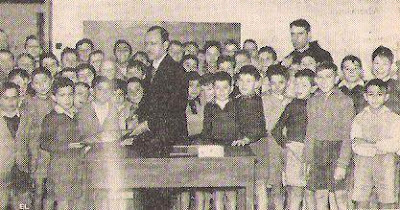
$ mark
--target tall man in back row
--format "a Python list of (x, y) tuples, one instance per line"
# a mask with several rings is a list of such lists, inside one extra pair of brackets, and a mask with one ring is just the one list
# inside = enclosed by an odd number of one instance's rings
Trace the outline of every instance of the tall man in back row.
[(303, 19), (297, 19), (290, 23), (291, 40), (294, 50), (287, 56), (286, 56), (282, 62), (282, 65), (289, 67), (292, 63), (293, 60), (301, 60), (301, 58), (308, 55), (314, 58), (317, 63), (326, 62), (333, 62), (333, 58), (329, 52), (321, 48), (317, 41), (311, 41), (311, 26), (307, 20)]
[[(142, 122), (133, 132), (133, 134), (139, 134), (146, 133), (144, 141), (144, 155), (152, 157), (161, 157), (169, 154), (173, 145), (183, 143), (183, 139), (187, 136), (187, 129), (185, 112), (187, 103), (187, 84), (185, 81), (185, 70), (180, 64), (176, 62), (166, 53), (169, 46), (169, 34), (165, 29), (159, 26), (153, 26), (146, 31), (145, 40), (145, 48), (152, 63), (152, 67), (147, 76), (145, 82), (145, 93), (142, 104), (139, 108), (139, 121)], [(162, 209), (168, 205), (168, 199), (164, 190), (161, 192), (153, 192), (145, 205), (149, 209)]]

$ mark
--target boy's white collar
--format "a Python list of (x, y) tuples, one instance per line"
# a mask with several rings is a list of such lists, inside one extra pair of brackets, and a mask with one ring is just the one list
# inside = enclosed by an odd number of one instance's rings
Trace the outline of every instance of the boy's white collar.
[(73, 118), (76, 112), (76, 111), (75, 107), (71, 107), (68, 111), (66, 110), (62, 107), (57, 104), (56, 104), (54, 108), (55, 112), (59, 114), (64, 114), (71, 118)]
[(224, 109), (226, 105), (230, 100), (229, 97), (227, 100), (223, 101), (216, 100), (215, 103), (222, 109)]
[(153, 61), (153, 65), (152, 65), (155, 69), (159, 69), (158, 68), (164, 58), (166, 57), (167, 53), (165, 53), (160, 59), (156, 60)]

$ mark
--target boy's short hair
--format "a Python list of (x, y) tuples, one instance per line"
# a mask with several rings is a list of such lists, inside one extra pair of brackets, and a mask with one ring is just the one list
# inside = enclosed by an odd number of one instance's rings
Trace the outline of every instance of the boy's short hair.
[(76, 83), (75, 84), (75, 88), (79, 86), (82, 86), (89, 90), (90, 89), (90, 85), (84, 82), (78, 82)]
[(168, 31), (164, 28), (160, 26), (156, 25), (151, 27), (147, 30), (147, 33), (158, 30), (161, 36), (161, 40), (163, 44), (165, 41), (169, 41), (169, 35)]
[(198, 72), (190, 71), (192, 72), (187, 72), (186, 75), (186, 79), (188, 82), (191, 81), (200, 81), (201, 77)]
[(258, 52), (258, 56), (259, 55), (263, 53), (268, 53), (272, 54), (274, 60), (278, 59), (277, 58), (277, 54), (275, 50), (273, 50), (275, 49), (269, 46), (263, 46), (265, 47), (261, 47)]
[(365, 92), (367, 92), (368, 88), (368, 87), (372, 86), (376, 86), (379, 87), (380, 90), (383, 91), (387, 92), (388, 88), (388, 83), (383, 81), (384, 80), (378, 79), (373, 79), (369, 81), (365, 86)]
[(140, 79), (136, 77), (132, 77), (127, 80), (127, 85), (131, 83), (136, 83), (140, 84), (140, 85), (143, 89), (144, 86), (143, 81)]
[(345, 56), (342, 60), (341, 65), (341, 69), (345, 68), (344, 67), (344, 63), (347, 61), (356, 62), (359, 64), (360, 68), (362, 68), (362, 63), (360, 59), (361, 58), (356, 57), (358, 56), (350, 55)]
[(315, 72), (317, 73), (323, 70), (328, 69), (332, 70), (336, 75), (337, 73), (338, 68), (337, 67), (334, 63), (330, 62), (323, 62), (321, 63), (318, 65), (317, 64), (316, 70)]
[(89, 55), (89, 58), (94, 55), (96, 54), (100, 54), (104, 56), (105, 55), (103, 51), (101, 50), (96, 50), (92, 51)]
[(242, 67), (241, 67), (239, 72), (237, 73), (236, 78), (238, 79), (240, 75), (245, 75), (245, 74), (253, 76), (256, 80), (259, 80), (261, 76), (260, 75), (259, 70), (258, 72), (257, 68), (252, 65), (246, 65)]
[(189, 60), (195, 60), (196, 61), (196, 65), (198, 68), (199, 61), (197, 57), (193, 55), (189, 55), (191, 54), (187, 55), (184, 55), (182, 59), (181, 64), (185, 63), (184, 62), (184, 61)]
[(113, 51), (114, 56), (115, 55), (117, 46), (121, 44), (126, 44), (128, 47), (130, 54), (132, 54), (132, 48), (128, 41), (127, 41), (123, 39), (121, 39), (117, 40), (114, 44)]
[(214, 75), (208, 72), (204, 74), (201, 77), (199, 83), (200, 81), (201, 86), (206, 86), (214, 83), (215, 77), (214, 79)]
[(274, 64), (269, 66), (266, 72), (266, 77), (270, 80), (273, 75), (280, 75), (284, 77), (287, 81), (289, 78), (289, 76), (288, 69), (284, 66), (280, 64)]
[(32, 39), (34, 39), (38, 41), (40, 44), (40, 41), (37, 36), (33, 35), (30, 35), (25, 38), (24, 46), (25, 50), (27, 46), (27, 42)]
[(28, 79), (29, 81), (30, 77), (30, 76), (28, 72), (24, 69), (18, 68), (14, 68), (16, 69), (11, 70), (8, 75), (8, 80), (12, 80), (14, 78), (19, 75), (20, 77), (24, 79)]
[(9, 54), (13, 61), (15, 59), (14, 54), (10, 51), (6, 49), (0, 49), (0, 54)]
[(208, 40), (210, 41), (206, 41), (204, 47), (203, 46), (204, 50), (204, 51), (208, 51), (206, 50), (209, 49), (211, 47), (216, 47), (220, 53), (221, 51), (221, 46), (220, 42), (213, 40)]
[(52, 79), (53, 77), (52, 78), (52, 73), (47, 69), (43, 67), (39, 67), (37, 68), (33, 71), (31, 77), (33, 81), (33, 79), (34, 77), (39, 74), (43, 74), (47, 76), (48, 78)]
[(197, 47), (195, 48), (199, 49), (199, 45), (194, 41), (190, 41), (183, 43), (183, 47), (186, 47), (191, 45)]
[(308, 21), (304, 19), (297, 19), (290, 23), (290, 28), (294, 27), (292, 26), (300, 27), (304, 28), (307, 32), (310, 32), (311, 31), (311, 27)]
[(111, 80), (104, 76), (97, 76), (93, 79), (92, 83), (92, 87), (94, 88), (100, 83), (101, 83), (105, 82), (110, 84), (111, 85), (112, 85), (112, 81)]
[(39, 62), (40, 66), (43, 66), (43, 60), (46, 58), (50, 58), (56, 61), (57, 66), (59, 66), (59, 62), (57, 58), (52, 52), (47, 52), (49, 53), (44, 53), (40, 54), (39, 58)]
[(256, 49), (258, 49), (258, 45), (256, 41), (253, 39), (246, 39), (243, 43), (243, 47), (246, 43), (250, 43), (249, 42), (254, 44), (256, 47)]
[(17, 92), (19, 96), (20, 92), (20, 88), (17, 84), (10, 82), (5, 82), (1, 84), (0, 93), (0, 97), (2, 97), (5, 92), (9, 89), (15, 89)]
[(76, 43), (75, 48), (78, 49), (78, 47), (86, 43), (90, 45), (90, 47), (93, 51), (94, 47), (94, 45), (91, 39), (85, 38), (84, 38), (80, 40)]
[(79, 64), (76, 68), (76, 71), (77, 73), (82, 70), (85, 69), (89, 69), (96, 78), (96, 72), (93, 66), (87, 63), (81, 63), (83, 64)]
[(65, 47), (62, 52), (61, 55), (61, 60), (65, 55), (66, 54), (72, 53), (76, 55), (77, 58), (78, 56), (78, 55), (75, 49), (69, 47)]
[(52, 94), (55, 95), (56, 95), (58, 90), (61, 88), (67, 87), (69, 86), (74, 90), (75, 87), (73, 81), (72, 82), (69, 78), (61, 77), (56, 79), (55, 79), (52, 85)]
[(226, 72), (219, 71), (221, 72), (216, 72), (214, 75), (214, 83), (218, 81), (222, 82), (223, 81), (227, 81), (230, 86), (232, 86), (232, 77)]
[(394, 56), (391, 50), (388, 48), (384, 46), (380, 46), (374, 50), (372, 54), (372, 61), (378, 56), (384, 57), (388, 58), (391, 63), (393, 63)]
[(119, 89), (122, 90), (124, 95), (128, 94), (127, 93), (127, 84), (129, 84), (125, 81), (121, 79), (114, 79), (113, 82), (114, 91), (119, 90)]
[(302, 70), (301, 70), (295, 73), (294, 77), (296, 78), (305, 77), (309, 80), (310, 84), (313, 86), (315, 85), (315, 81), (314, 81), (316, 74), (315, 72), (309, 69), (304, 69)]
[(23, 57), (27, 57), (33, 61), (35, 61), (35, 58), (30, 54), (26, 53), (22, 53), (18, 55), (16, 60), (18, 60)]
[(141, 55), (145, 57), (147, 61), (149, 61), (149, 57), (147, 53), (143, 51), (137, 51), (132, 57), (132, 59), (134, 59), (138, 56)]
[(251, 56), (249, 52), (245, 50), (237, 50), (234, 54), (234, 58), (235, 58), (239, 55), (244, 55), (245, 56), (249, 59), (251, 59)]
[(234, 58), (230, 56), (226, 56), (222, 55), (218, 57), (217, 63), (218, 67), (221, 63), (228, 62), (230, 62), (231, 63), (233, 68), (235, 68), (236, 62)]
[(72, 72), (77, 73), (77, 69), (72, 67), (65, 67), (67, 68), (63, 68), (59, 74), (60, 75), (61, 75), (66, 72)]
[(180, 41), (176, 40), (171, 40), (169, 46), (174, 45), (179, 45), (177, 46), (183, 47), (183, 45)]
[(135, 67), (141, 69), (143, 72), (144, 74), (145, 67), (146, 67), (144, 63), (140, 61), (136, 60), (135, 60), (131, 58), (131, 59), (128, 60), (127, 70), (128, 69)]
[(224, 46), (229, 45), (236, 45), (234, 46), (238, 49), (240, 49), (239, 44), (236, 40), (230, 39), (228, 39), (224, 44)]

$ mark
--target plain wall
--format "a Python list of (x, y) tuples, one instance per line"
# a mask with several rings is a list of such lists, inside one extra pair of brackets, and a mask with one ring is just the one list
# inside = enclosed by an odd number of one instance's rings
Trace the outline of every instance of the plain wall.
[(328, 1), (310, 0), (303, 0), (295, 2), (287, 0), (233, 0), (229, 1), (197, 0), (186, 1), (178, 0), (168, 0), (164, 1), (158, 0), (147, 1), (135, 0), (98, 0), (94, 1), (80, 0), (53, 0), (53, 38), (54, 43), (61, 42), (65, 46), (74, 46), (75, 42), (83, 37), (83, 20), (112, 20), (117, 21), (122, 20), (149, 21), (216, 22), (241, 22), (241, 36), (242, 42), (248, 38), (256, 39), (260, 46), (269, 45), (275, 48), (280, 59), (293, 50), (290, 40), (289, 23), (298, 18), (306, 18), (312, 26), (312, 35), (314, 39), (318, 40), (321, 46), (331, 52), (336, 63), (340, 64), (341, 59), (348, 54), (353, 54), (362, 58), (365, 69), (369, 69), (372, 51), (379, 45), (389, 46), (399, 58), (400, 50), (400, 1), (362, 0), (349, 1), (345, 0)]

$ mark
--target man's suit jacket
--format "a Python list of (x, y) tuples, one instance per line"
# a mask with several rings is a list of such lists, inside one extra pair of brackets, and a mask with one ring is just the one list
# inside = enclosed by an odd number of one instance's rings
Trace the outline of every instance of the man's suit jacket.
[(176, 62), (167, 54), (160, 64), (153, 78), (151, 72), (148, 72), (145, 81), (145, 94), (138, 113), (142, 113), (143, 120), (147, 120), (151, 133), (155, 139), (159, 139), (161, 145), (153, 145), (156, 146), (170, 146), (178, 143), (182, 143), (183, 139), (187, 136), (187, 126), (185, 113), (186, 107), (188, 85), (185, 78), (185, 70), (180, 64)]

